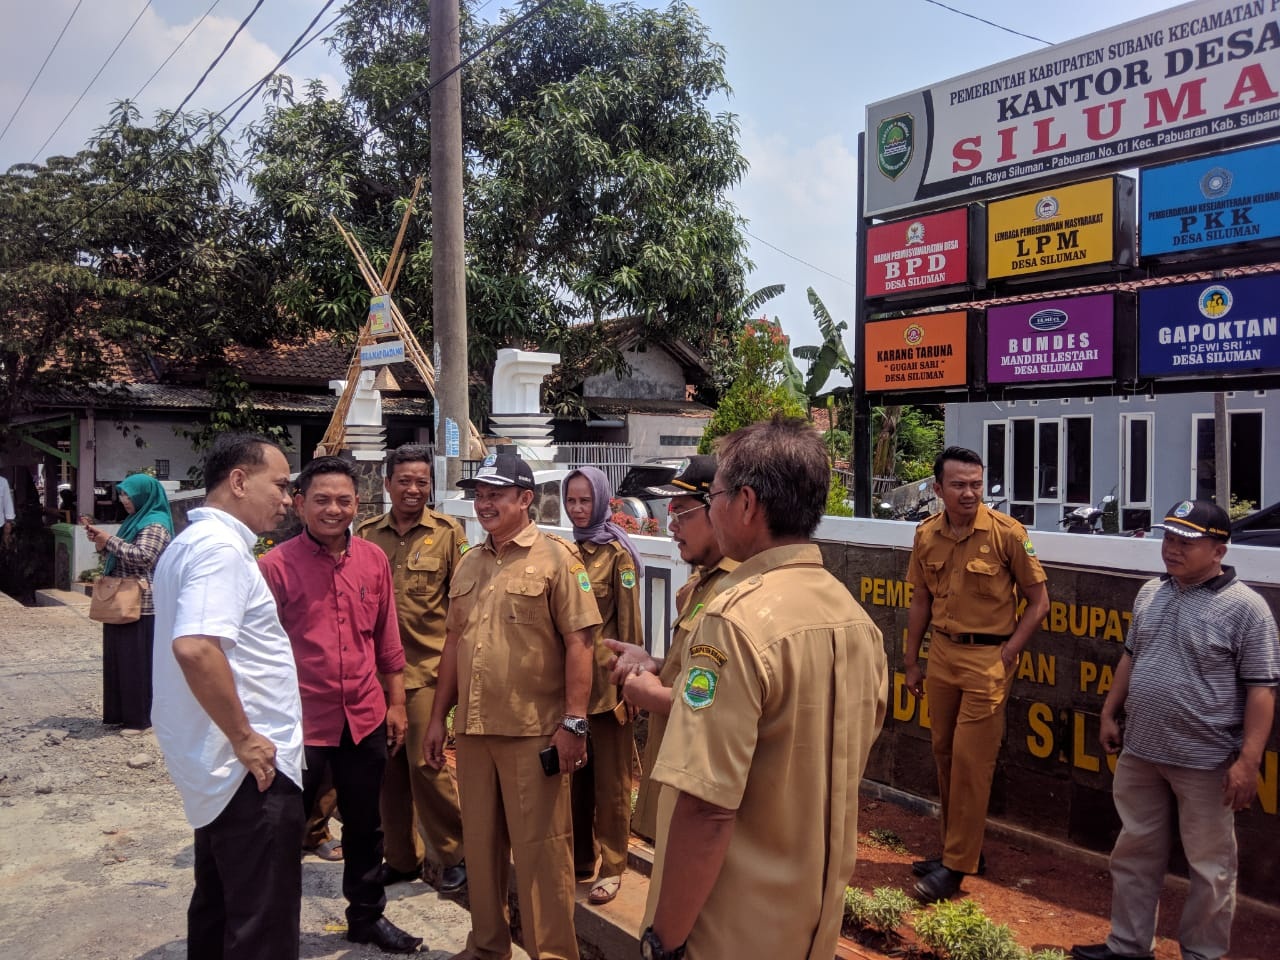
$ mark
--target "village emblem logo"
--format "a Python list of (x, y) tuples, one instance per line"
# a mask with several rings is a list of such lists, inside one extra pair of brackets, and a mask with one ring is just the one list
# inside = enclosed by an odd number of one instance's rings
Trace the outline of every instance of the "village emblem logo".
[(907, 227), (905, 242), (907, 246), (924, 243), (925, 239), (925, 227), (923, 223), (919, 221), (915, 221)]
[(1059, 210), (1059, 202), (1055, 196), (1051, 195), (1046, 195), (1036, 202), (1034, 213), (1036, 220), (1046, 220), (1056, 216)]
[(908, 166), (913, 156), (914, 144), (914, 118), (910, 113), (884, 119), (877, 125), (877, 165), (881, 173), (891, 180), (896, 180)]
[(1199, 185), (1203, 196), (1207, 199), (1216, 199), (1225, 196), (1230, 192), (1233, 182), (1233, 177), (1230, 171), (1221, 167), (1215, 167), (1207, 171), (1201, 179)]
[(913, 323), (906, 327), (903, 334), (904, 340), (909, 346), (916, 346), (923, 342), (925, 329), (919, 324)]
[(1209, 320), (1216, 320), (1226, 316), (1233, 304), (1233, 296), (1227, 287), (1220, 285), (1213, 285), (1202, 291), (1198, 299), (1198, 306), (1200, 314)]

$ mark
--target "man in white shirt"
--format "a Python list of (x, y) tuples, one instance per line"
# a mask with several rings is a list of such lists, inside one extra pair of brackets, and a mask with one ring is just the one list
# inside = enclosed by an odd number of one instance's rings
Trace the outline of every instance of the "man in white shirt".
[(4, 476), (0, 476), (0, 525), (2, 525), (2, 541), (7, 544), (11, 537), (16, 515), (13, 498), (8, 481)]
[(153, 581), (156, 610), (152, 723), (195, 834), (195, 885), (188, 913), (188, 957), (192, 960), (297, 960), (299, 953), (301, 878), (299, 847), (305, 817), (301, 798), (303, 743), (299, 689), (291, 647), (252, 551), (258, 534), (275, 529), (289, 504), (289, 464), (276, 444), (259, 436), (225, 435), (216, 440), (205, 459), (206, 506), (189, 512), (190, 525), (162, 553)]

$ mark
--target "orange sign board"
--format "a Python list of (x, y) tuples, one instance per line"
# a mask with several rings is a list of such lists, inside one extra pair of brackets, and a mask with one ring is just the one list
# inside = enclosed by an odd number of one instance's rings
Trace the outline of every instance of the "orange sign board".
[(925, 315), (892, 320), (868, 322), (865, 326), (865, 377), (867, 391), (913, 390), (966, 385), (968, 381), (967, 346), (967, 312), (960, 311)]

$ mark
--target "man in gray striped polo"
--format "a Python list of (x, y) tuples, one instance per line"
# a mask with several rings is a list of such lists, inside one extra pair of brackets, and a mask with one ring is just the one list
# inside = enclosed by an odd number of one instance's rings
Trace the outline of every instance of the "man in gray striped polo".
[(1116, 764), (1112, 795), (1123, 825), (1110, 859), (1113, 888), (1110, 936), (1104, 944), (1072, 947), (1075, 960), (1150, 960), (1153, 953), (1158, 902), (1169, 855), (1175, 814), (1189, 869), (1190, 886), (1178, 931), (1182, 960), (1214, 960), (1226, 955), (1235, 900), (1237, 864), (1234, 812), (1247, 808), (1255, 797), (1259, 768), (1271, 729), (1280, 674), (1280, 643), (1275, 620), (1263, 598), (1237, 579), (1234, 568), (1223, 565), (1230, 529), (1228, 514), (1213, 502), (1186, 500), (1171, 508), (1163, 522), (1162, 557), (1168, 574), (1143, 585), (1134, 603), (1132, 626), (1101, 716), (1101, 744), (1109, 754), (1124, 749)]

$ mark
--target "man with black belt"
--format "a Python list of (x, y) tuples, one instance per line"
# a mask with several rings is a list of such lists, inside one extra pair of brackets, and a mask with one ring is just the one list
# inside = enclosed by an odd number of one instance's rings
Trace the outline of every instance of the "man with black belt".
[[(1046, 577), (1023, 525), (983, 504), (984, 474), (981, 457), (972, 450), (955, 446), (946, 448), (934, 462), (935, 490), (945, 509), (917, 526), (907, 577), (913, 587), (905, 649), (906, 687), (918, 698), (926, 691), (919, 657), (924, 632), (930, 628), (928, 691), (933, 751), (938, 772), (943, 850), (940, 858), (914, 862), (916, 896), (926, 902), (948, 899), (959, 892), (964, 875), (985, 872), (981, 852), (992, 779), (1004, 732), (1006, 704), (1021, 653), (1049, 609)], [(1016, 613), (1021, 598), (1027, 603), (1021, 619)]]

